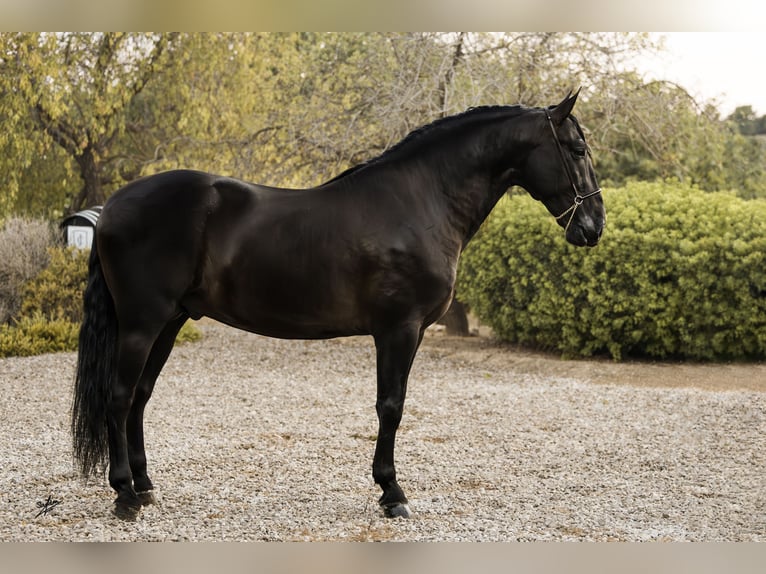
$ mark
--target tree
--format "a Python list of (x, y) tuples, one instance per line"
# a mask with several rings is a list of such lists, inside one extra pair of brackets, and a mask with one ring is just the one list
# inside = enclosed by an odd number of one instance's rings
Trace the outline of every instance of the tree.
[[(17, 192), (13, 198), (12, 210), (14, 214), (32, 217), (40, 217), (50, 221), (61, 219), (68, 210), (73, 198), (79, 194), (82, 188), (82, 181), (79, 175), (77, 166), (61, 147), (53, 145), (42, 152), (33, 156), (26, 168), (22, 169), (15, 176), (17, 180)], [(0, 219), (3, 214), (0, 209)]]
[[(74, 211), (87, 204), (103, 203), (106, 195), (105, 188), (115, 180), (109, 168), (114, 141), (123, 132), (126, 110), (163, 64), (166, 49), (173, 36), (167, 34), (81, 33), (52, 34), (48, 33), (20, 33), (0, 35), (0, 85), (3, 132), (8, 134), (0, 144), (14, 153), (9, 157), (27, 167), (39, 156), (49, 151), (53, 145), (59, 146), (75, 164), (82, 181), (81, 189), (70, 201), (67, 211)], [(17, 192), (19, 181), (18, 170), (12, 170), (9, 184), (11, 193)], [(26, 140), (12, 135), (19, 129), (30, 135)]]
[(123, 181), (164, 170), (182, 167), (241, 174), (245, 178), (254, 172), (248, 161), (248, 147), (262, 146), (275, 126), (265, 127), (273, 118), (264, 117), (262, 112), (276, 87), (268, 69), (268, 58), (257, 34), (199, 34), (178, 34), (168, 49), (168, 61), (156, 73), (154, 80), (131, 101), (125, 116), (125, 128), (117, 140), (119, 152), (113, 158)]
[(596, 167), (604, 183), (608, 185), (620, 185), (630, 180), (650, 180), (670, 178), (693, 183), (708, 191), (732, 190), (745, 199), (766, 196), (766, 164), (763, 146), (737, 133), (731, 122), (721, 120), (718, 111), (712, 105), (698, 102), (681, 86), (670, 82), (647, 82), (634, 74), (621, 75), (621, 81), (612, 83), (609, 89), (594, 95), (583, 104), (581, 120), (591, 131), (590, 143), (595, 149)]
[(748, 136), (755, 135), (761, 133), (766, 133), (766, 116), (758, 117), (751, 105), (737, 107), (727, 118), (727, 121), (733, 122), (736, 126), (740, 134)]
[(121, 184), (140, 176), (171, 168), (193, 168), (228, 174), (272, 185), (312, 186), (384, 151), (417, 126), (477, 104), (510, 104), (545, 105), (558, 101), (569, 89), (584, 86), (576, 113), (588, 132), (600, 175), (607, 183), (671, 176), (696, 181), (707, 189), (745, 184), (752, 193), (763, 183), (763, 168), (750, 165), (759, 159), (757, 149), (737, 138), (711, 110), (691, 99), (682, 87), (664, 82), (648, 82), (631, 71), (627, 57), (658, 48), (647, 34), (579, 33), (303, 33), (63, 34), (0, 34), (0, 162), (7, 179), (0, 211), (48, 209), (57, 214), (100, 202)]
[[(653, 47), (645, 34), (555, 34), (412, 33), (332, 34), (304, 33), (292, 35), (264, 35), (272, 45), (280, 45), (281, 78), (270, 100), (276, 115), (289, 116), (290, 120), (282, 123), (273, 150), (280, 158), (271, 175), (280, 181), (291, 172), (294, 184), (307, 185), (333, 175), (344, 168), (374, 156), (395, 143), (411, 130), (440, 117), (477, 105), (518, 103), (540, 105), (557, 102), (572, 87), (584, 85), (588, 94), (609, 83), (626, 55)], [(300, 72), (289, 73), (295, 66)]]

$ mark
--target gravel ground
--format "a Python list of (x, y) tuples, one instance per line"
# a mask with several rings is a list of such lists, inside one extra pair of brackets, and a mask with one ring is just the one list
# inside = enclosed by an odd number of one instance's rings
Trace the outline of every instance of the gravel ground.
[[(4, 390), (0, 411), (1, 476), (0, 541), (330, 540), (475, 541), (556, 540), (766, 541), (766, 366), (623, 365), (596, 361), (563, 361), (501, 347), (484, 338), (454, 339), (429, 331), (413, 368), (397, 450), (399, 478), (415, 514), (410, 520), (384, 518), (376, 503), (379, 492), (370, 473), (377, 424), (375, 416), (374, 350), (369, 337), (318, 341), (283, 341), (260, 337), (203, 321), (204, 341), (175, 348), (147, 408), (146, 441), (158, 504), (144, 509), (136, 522), (122, 522), (111, 515), (113, 494), (105, 479), (80, 480), (72, 468), (68, 422), (74, 353), (0, 360), (0, 377)], [(690, 384), (636, 384), (658, 375), (688, 380)], [(693, 386), (696, 368), (703, 379), (725, 378), (716, 385)]]

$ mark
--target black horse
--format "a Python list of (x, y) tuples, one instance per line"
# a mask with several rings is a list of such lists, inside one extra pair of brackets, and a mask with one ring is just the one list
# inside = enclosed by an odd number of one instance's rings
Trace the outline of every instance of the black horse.
[(388, 151), (314, 189), (278, 189), (195, 171), (171, 171), (130, 182), (107, 201), (97, 225), (84, 300), (85, 317), (81, 329), (72, 416), (74, 452), (84, 476), (104, 468), (108, 456), (109, 482), (117, 493), (115, 513), (124, 518), (134, 518), (142, 505), (153, 501), (146, 463), (143, 430), (143, 411), (184, 321), (206, 316), (241, 329), (277, 338), (316, 339), (366, 334), (373, 336), (377, 354), (377, 410), (379, 429), (372, 467), (373, 479), (384, 491), (379, 501), (387, 516), (410, 516), (406, 495), (397, 483), (394, 462), (395, 437), (402, 414), (409, 372), (425, 329), (445, 312), (453, 296), (459, 255), (491, 210), (511, 185), (522, 186), (556, 217), (572, 245), (596, 246), (605, 224), (605, 211), (584, 135), (571, 111), (578, 96), (569, 94), (560, 104), (546, 108), (515, 106), (478, 107), (417, 129)]

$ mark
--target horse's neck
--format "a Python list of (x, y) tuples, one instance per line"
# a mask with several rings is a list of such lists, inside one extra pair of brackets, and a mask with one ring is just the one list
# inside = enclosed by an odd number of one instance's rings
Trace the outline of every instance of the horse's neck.
[(464, 247), (468, 243), (507, 189), (518, 182), (519, 166), (530, 145), (518, 136), (523, 131), (513, 118), (508, 120), (514, 124), (496, 121), (490, 126), (485, 121), (464, 129), (460, 137), (452, 136), (452, 143), (413, 151), (405, 146), (393, 153), (382, 156), (382, 161), (373, 162), (369, 171), (355, 168), (328, 182), (337, 185), (351, 185), (356, 177), (379, 177), (378, 169), (382, 169), (400, 179), (391, 185), (391, 193), (418, 194), (429, 194), (429, 201), (440, 203), (452, 236), (460, 239)]
[(457, 182), (451, 182), (442, 186), (441, 191), (446, 209), (447, 216), (450, 226), (460, 235), (464, 247), (479, 228), (507, 188), (498, 186), (493, 187), (490, 181), (478, 177)]
[(463, 247), (472, 238), (499, 200), (510, 187), (518, 183), (516, 175), (518, 171), (513, 164), (513, 153), (509, 153), (502, 168), (491, 169), (486, 166), (494, 164), (501, 165), (501, 163), (489, 161), (480, 166), (465, 166), (462, 172), (455, 170), (446, 177), (441, 177), (440, 188), (448, 211), (450, 223), (463, 238)]
[(451, 161), (435, 172), (440, 190), (448, 210), (450, 223), (463, 239), (463, 247), (472, 238), (499, 200), (512, 185), (518, 184), (524, 157), (530, 146), (522, 134), (529, 131), (522, 126), (523, 120), (517, 118), (478, 127), (474, 137), (461, 138), (445, 157), (454, 155), (455, 161)]

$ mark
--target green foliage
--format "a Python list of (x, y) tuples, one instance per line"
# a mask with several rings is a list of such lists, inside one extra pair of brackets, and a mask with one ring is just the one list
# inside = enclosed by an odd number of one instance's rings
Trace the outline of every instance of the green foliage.
[(761, 135), (766, 134), (766, 114), (758, 117), (751, 105), (740, 106), (735, 109), (733, 113), (728, 116), (727, 120), (733, 123), (741, 134), (747, 136)]
[(677, 182), (633, 183), (604, 193), (609, 221), (600, 245), (592, 249), (576, 248), (565, 243), (562, 232), (541, 205), (522, 195), (502, 200), (462, 258), (458, 293), (503, 340), (554, 350), (570, 357), (610, 354), (616, 361), (624, 357), (683, 358), (701, 360), (759, 359), (766, 357), (766, 200), (742, 200), (729, 193), (707, 193)]
[(12, 208), (15, 214), (44, 219), (48, 221), (59, 221), (67, 214), (72, 198), (77, 196), (83, 184), (77, 173), (75, 160), (67, 155), (61, 147), (51, 147), (43, 153), (37, 154), (31, 159), (26, 169), (22, 169), (16, 176), (18, 193), (15, 197)]
[[(83, 206), (103, 203), (107, 189), (113, 185), (122, 154), (114, 148), (115, 139), (125, 132), (126, 114), (136, 96), (141, 93), (158, 68), (166, 65), (166, 51), (176, 36), (170, 34), (134, 34), (110, 32), (100, 33), (0, 33), (0, 138), (0, 166), (6, 176), (6, 192), (0, 200), (0, 209), (12, 210), (19, 199), (20, 188), (29, 168), (60, 181), (70, 178), (75, 164), (83, 186), (69, 200), (68, 210), (75, 211)], [(55, 146), (64, 153), (68, 161), (63, 171), (39, 159), (51, 154)], [(41, 189), (37, 192), (56, 197), (56, 190)]]
[[(254, 33), (177, 33), (147, 34), (111, 32), (107, 33), (12, 33), (0, 35), (0, 167), (7, 176), (4, 194), (0, 195), (0, 213), (22, 212), (51, 217), (99, 203), (121, 185), (140, 176), (172, 168), (195, 168), (280, 186), (313, 186), (354, 164), (373, 157), (422, 124), (475, 105), (518, 103), (544, 106), (558, 100), (575, 84), (589, 87), (580, 99), (583, 118), (595, 125), (595, 149), (611, 149), (619, 118), (636, 116), (603, 113), (635, 91), (616, 70), (622, 58), (650, 49), (653, 41), (643, 33)], [(629, 133), (647, 129), (646, 117), (662, 137), (680, 132), (673, 126), (657, 129), (654, 121), (664, 109), (663, 119), (676, 117), (670, 101), (662, 100), (624, 127)], [(631, 107), (648, 105), (658, 99), (644, 92), (627, 101)], [(676, 136), (679, 141), (695, 141), (687, 132)]]
[(79, 325), (63, 319), (50, 319), (38, 312), (30, 316), (26, 316), (13, 323), (0, 326), (0, 357), (19, 356), (29, 356), (48, 353), (71, 351), (77, 348), (78, 341)]
[[(80, 324), (82, 320), (82, 298), (87, 279), (89, 251), (58, 247), (49, 250), (49, 264), (33, 278), (24, 285), (20, 316), (9, 324), (0, 327), (0, 356), (27, 356), (36, 354), (77, 350)], [(176, 344), (197, 341), (202, 337), (201, 331), (191, 322), (187, 322), (176, 337)]]
[(202, 333), (198, 327), (192, 321), (187, 321), (182, 327), (176, 338), (175, 344), (179, 344), (195, 342), (201, 340), (202, 336)]
[(721, 120), (715, 107), (699, 105), (681, 86), (663, 82), (644, 83), (643, 79), (626, 73), (621, 81), (598, 93), (578, 107), (577, 115), (591, 132), (589, 143), (593, 147), (596, 167), (603, 185), (620, 186), (629, 181), (651, 181), (672, 178), (696, 185), (707, 191), (736, 190), (737, 195), (746, 199), (758, 197), (766, 198), (766, 149), (756, 141), (737, 132), (733, 122)]
[(49, 265), (23, 287), (24, 296), (21, 307), (21, 315), (26, 317), (40, 316), (55, 320), (63, 320), (78, 324), (82, 319), (82, 294), (87, 283), (88, 260), (90, 252), (71, 247), (63, 248), (51, 248)]
[(529, 32), (525, 33), (171, 33), (146, 34), (110, 32), (106, 33), (0, 33), (0, 168), (7, 178), (0, 199), (0, 214), (24, 213), (52, 218), (100, 203), (120, 186), (137, 177), (173, 168), (200, 169), (273, 185), (302, 187), (317, 184), (385, 150), (417, 126), (476, 105), (517, 103), (538, 106), (555, 103), (573, 86), (584, 85), (576, 111), (589, 136), (602, 182), (617, 186), (629, 181), (675, 178), (709, 191), (733, 188), (743, 198), (766, 197), (766, 147), (741, 133), (759, 133), (761, 122), (746, 105), (725, 122), (714, 108), (694, 99), (683, 87), (669, 82), (649, 81), (631, 69), (630, 59), (659, 47), (646, 33)]

